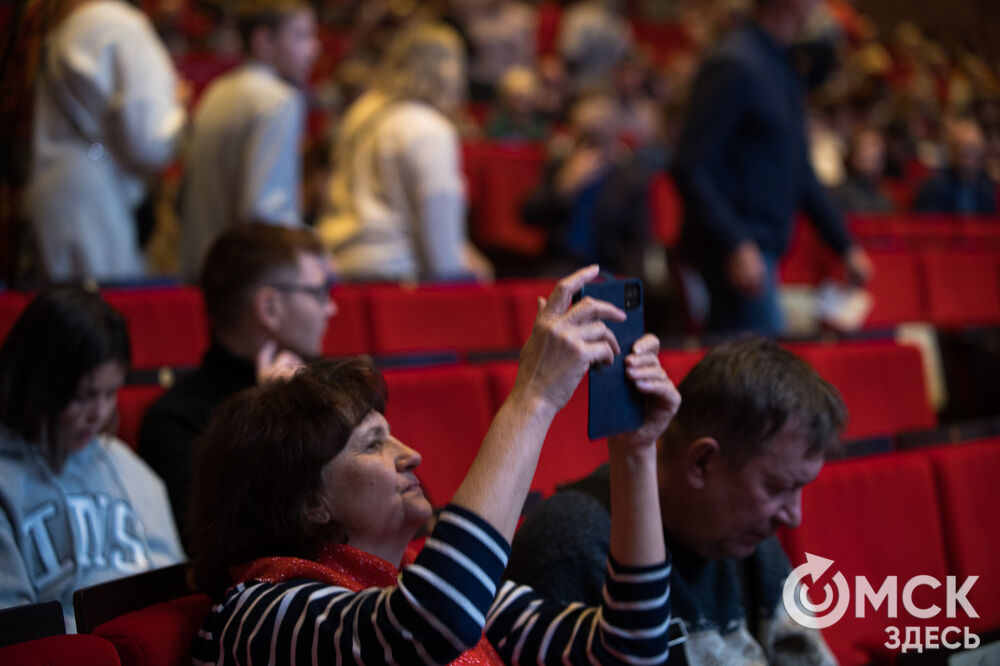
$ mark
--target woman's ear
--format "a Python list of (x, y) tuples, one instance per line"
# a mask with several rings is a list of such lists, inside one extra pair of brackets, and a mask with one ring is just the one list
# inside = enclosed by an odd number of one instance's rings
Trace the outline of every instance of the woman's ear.
[(720, 461), (720, 445), (713, 437), (701, 437), (689, 446), (683, 460), (685, 478), (692, 489), (699, 490), (703, 489), (708, 483), (709, 478), (716, 469)]
[(332, 522), (332, 516), (320, 497), (316, 495), (305, 503), (302, 509), (303, 515), (307, 524), (314, 526), (322, 526)]

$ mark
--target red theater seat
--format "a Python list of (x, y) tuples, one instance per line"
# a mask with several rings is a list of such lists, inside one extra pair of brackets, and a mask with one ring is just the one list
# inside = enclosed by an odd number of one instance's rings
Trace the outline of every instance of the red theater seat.
[(103, 638), (87, 635), (62, 635), (28, 641), (0, 648), (0, 663), (15, 666), (62, 666), (66, 664), (77, 666), (119, 666), (121, 663), (113, 645)]
[(988, 325), (1000, 323), (1000, 275), (996, 256), (988, 253), (935, 251), (924, 254), (930, 315), (932, 322), (939, 326), (956, 327), (971, 325)]
[[(805, 552), (835, 561), (829, 571), (817, 582), (820, 588), (838, 571), (845, 576), (851, 591), (851, 602), (844, 617), (823, 632), (841, 664), (868, 663), (871, 651), (881, 654), (889, 637), (885, 630), (889, 626), (899, 627), (902, 641), (904, 626), (942, 626), (942, 616), (924, 621), (910, 616), (902, 606), (902, 590), (906, 582), (917, 575), (928, 575), (944, 582), (947, 569), (942, 537), (942, 519), (936, 497), (934, 478), (929, 458), (920, 453), (897, 453), (828, 464), (815, 482), (804, 487), (802, 504), (803, 521), (801, 527), (786, 532), (783, 539), (794, 567), (805, 562)], [(867, 604), (865, 618), (855, 618), (855, 576), (864, 576), (877, 592), (888, 576), (897, 576), (898, 618), (889, 618), (887, 602), (876, 612)], [(938, 590), (919, 586), (914, 595), (914, 602), (923, 609), (935, 604), (945, 608), (945, 588), (943, 584)], [(811, 594), (812, 603), (822, 603), (824, 594)]]
[(700, 349), (694, 350), (670, 350), (660, 351), (659, 358), (661, 364), (675, 385), (679, 385), (680, 383), (688, 373), (706, 354), (706, 350)]
[(212, 600), (205, 594), (192, 594), (150, 606), (115, 618), (95, 628), (93, 634), (110, 642), (118, 653), (122, 666), (186, 666), (191, 664), (191, 643), (208, 614)]
[(816, 230), (807, 220), (800, 218), (795, 222), (789, 244), (788, 249), (779, 262), (779, 273), (783, 284), (817, 284), (827, 275), (829, 262), (832, 254), (822, 243)]
[(876, 252), (872, 251), (869, 255), (874, 265), (874, 273), (871, 281), (866, 288), (871, 292), (873, 299), (873, 309), (865, 325), (869, 328), (883, 327), (905, 322), (925, 321), (927, 317), (927, 310), (924, 285), (919, 258), (915, 253), (902, 251)]
[(556, 284), (556, 280), (539, 279), (537, 280), (516, 280), (506, 281), (498, 285), (507, 293), (510, 300), (513, 316), (514, 334), (517, 345), (522, 345), (530, 335), (538, 311), (537, 302), (539, 296), (548, 298)]
[(1000, 553), (1000, 533), (992, 514), (1000, 503), (1000, 439), (995, 439), (934, 449), (930, 454), (940, 491), (944, 532), (944, 543), (949, 561), (949, 572), (958, 576), (960, 585), (968, 576), (980, 576), (967, 598), (980, 616), (980, 620), (971, 620), (970, 624), (979, 629), (995, 629), (1000, 627), (1000, 569), (997, 565), (997, 558)]
[(917, 348), (888, 341), (875, 341), (829, 345), (814, 344), (790, 345), (790, 349), (801, 356), (841, 392), (849, 412), (849, 419), (845, 433), (847, 438), (859, 438), (896, 433), (900, 431), (933, 427), (937, 422), (929, 403), (920, 353)]
[(106, 300), (123, 314), (128, 322), (132, 346), (133, 368), (156, 368), (162, 366), (193, 366), (198, 364), (208, 344), (208, 330), (200, 291), (193, 287), (171, 287), (164, 288), (108, 290), (101, 293)]
[(540, 181), (545, 157), (544, 148), (538, 144), (495, 142), (479, 142), (463, 144), (463, 158), (472, 212), (470, 231), (475, 242), (482, 247), (512, 252), (526, 256), (538, 256), (544, 249), (546, 242), (545, 234), (538, 228), (527, 225), (521, 220), (520, 209), (522, 202)]
[(14, 323), (30, 300), (28, 296), (19, 292), (13, 292), (9, 291), (0, 293), (0, 341), (5, 340)]
[(351, 356), (371, 352), (371, 316), (367, 290), (363, 287), (353, 286), (336, 287), (330, 294), (337, 307), (337, 313), (329, 320), (322, 346), (323, 356)]
[(118, 406), (119, 420), (117, 436), (136, 451), (138, 446), (138, 435), (142, 419), (145, 412), (154, 400), (164, 393), (164, 389), (157, 385), (131, 385), (122, 387), (118, 394)]
[(449, 501), (465, 476), (487, 431), (494, 412), (484, 372), (481, 368), (466, 365), (387, 371), (384, 375), (390, 392), (386, 415), (394, 435), (422, 455), (423, 461), (416, 471), (426, 493), (435, 506), (442, 506)]
[(958, 216), (934, 214), (907, 214), (903, 215), (890, 216), (887, 226), (887, 231), (891, 237), (898, 238), (903, 247), (916, 251), (957, 248), (960, 244), (962, 228)]
[(514, 336), (508, 297), (501, 289), (470, 285), (423, 287), (418, 289), (386, 288), (373, 291), (371, 297), (373, 352), (383, 354), (446, 349), (464, 351), (495, 350), (516, 348), (520, 343)]
[[(552, 494), (558, 485), (586, 476), (607, 459), (606, 440), (590, 441), (587, 435), (588, 390), (586, 376), (566, 407), (556, 416), (546, 438), (531, 488), (547, 495)], [(498, 408), (513, 387), (518, 367), (515, 363), (496, 364), (490, 371), (490, 380), (495, 404)]]

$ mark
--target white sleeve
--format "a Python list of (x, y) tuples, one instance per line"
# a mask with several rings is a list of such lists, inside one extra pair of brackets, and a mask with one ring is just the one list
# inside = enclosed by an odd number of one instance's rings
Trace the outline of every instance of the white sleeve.
[(143, 17), (136, 24), (136, 29), (120, 31), (113, 55), (112, 86), (106, 109), (105, 126), (110, 141), (117, 155), (126, 163), (142, 169), (157, 170), (166, 165), (173, 156), (186, 121), (186, 111), (176, 98), (177, 78), (170, 58), (148, 20)]
[(431, 122), (420, 123), (420, 130), (407, 142), (403, 157), (403, 173), (414, 208), (414, 231), (422, 271), (432, 276), (442, 277), (455, 276), (466, 271), (462, 250), (466, 242), (464, 185), (462, 179), (458, 135), (450, 122), (442, 118), (433, 118)]
[(292, 225), (301, 223), (300, 200), (300, 144), (303, 130), (304, 106), (301, 95), (296, 94), (261, 117), (255, 125), (252, 135), (247, 143), (243, 157), (246, 176), (239, 208), (240, 221), (257, 221), (281, 224)]

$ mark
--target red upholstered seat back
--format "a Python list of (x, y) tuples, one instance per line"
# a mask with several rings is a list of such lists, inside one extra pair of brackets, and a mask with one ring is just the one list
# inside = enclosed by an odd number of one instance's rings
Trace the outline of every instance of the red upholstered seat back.
[(693, 367), (704, 358), (706, 352), (702, 349), (694, 350), (671, 350), (661, 351), (658, 357), (662, 366), (675, 385), (679, 385), (684, 378)]
[(4, 340), (15, 322), (29, 301), (29, 297), (19, 292), (8, 292), (0, 293), (0, 343)]
[(538, 296), (548, 298), (556, 284), (556, 280), (539, 279), (535, 280), (525, 280), (509, 281), (502, 285), (510, 300), (513, 320), (514, 334), (514, 340), (517, 346), (522, 345), (530, 335), (538, 312)]
[(140, 610), (120, 616), (95, 628), (92, 634), (106, 639), (112, 643), (120, 656), (122, 666), (188, 666), (191, 662), (191, 643), (208, 614), (211, 604), (210, 598), (203, 594), (193, 594), (150, 606)]
[(979, 622), (972, 620), (970, 624), (986, 629), (1000, 628), (1000, 567), (997, 562), (1000, 555), (1000, 523), (994, 515), (1000, 503), (1000, 438), (940, 448), (930, 452), (940, 492), (944, 533), (944, 541), (949, 563), (949, 572), (959, 577), (959, 582), (972, 575), (980, 576), (967, 598), (980, 616)]
[(0, 648), (0, 664), (23, 666), (62, 666), (68, 664), (75, 666), (119, 666), (121, 662), (114, 646), (105, 639), (95, 636), (74, 634), (48, 637), (24, 642)]
[[(941, 541), (942, 521), (936, 497), (934, 477), (929, 458), (923, 453), (897, 453), (827, 464), (815, 482), (805, 487), (802, 501), (803, 523), (798, 529), (787, 531), (782, 538), (794, 566), (804, 563), (806, 552), (835, 561), (827, 576), (843, 573), (851, 589), (851, 605), (842, 619), (823, 632), (841, 663), (862, 663), (868, 660), (863, 645), (880, 646), (890, 639), (884, 628), (893, 626), (905, 627), (936, 620), (922, 621), (907, 615), (900, 602), (898, 619), (889, 619), (885, 602), (877, 612), (866, 606), (866, 618), (856, 618), (854, 611), (854, 582), (856, 576), (865, 576), (877, 591), (888, 576), (897, 576), (900, 597), (904, 583), (916, 575), (930, 575), (943, 582), (947, 571), (944, 548)], [(914, 600), (922, 609), (937, 604), (944, 608), (944, 586), (936, 590), (923, 587), (917, 589)], [(813, 604), (824, 601), (820, 594), (812, 597)]]
[(888, 341), (875, 341), (832, 345), (813, 344), (795, 345), (789, 347), (814, 366), (821, 375), (841, 392), (849, 412), (849, 419), (845, 433), (849, 439), (896, 433), (904, 430), (934, 427), (936, 419), (929, 403), (920, 353), (917, 348)]
[(873, 299), (873, 308), (866, 323), (867, 328), (882, 327), (902, 322), (923, 321), (927, 316), (927, 307), (924, 296), (923, 278), (918, 257), (914, 252), (871, 252), (870, 257), (874, 265), (874, 274), (871, 281), (866, 288), (871, 292)]
[(121, 312), (128, 322), (132, 349), (132, 367), (137, 368), (155, 368), (161, 366), (196, 366), (208, 345), (208, 330), (200, 291), (194, 287), (161, 288), (105, 291), (101, 293), (110, 304)]
[(433, 368), (385, 371), (384, 375), (389, 389), (389, 398), (386, 413), (393, 435), (420, 453), (424, 459), (417, 471), (425, 492), (435, 506), (442, 506), (449, 501), (465, 476), (488, 429), (494, 411), (484, 373), (481, 369), (473, 366), (446, 366)]
[(992, 254), (971, 252), (927, 252), (924, 256), (927, 279), (927, 293), (932, 323), (941, 326), (955, 326), (993, 324), (1000, 322), (1000, 274), (996, 259)]
[(383, 288), (371, 292), (373, 352), (385, 354), (438, 349), (453, 349), (465, 351), (507, 349), (516, 347), (507, 296), (500, 289), (489, 289), (477, 286), (461, 285), (445, 287), (429, 287), (412, 290), (397, 288)]
[[(588, 383), (585, 377), (565, 408), (557, 414), (548, 432), (531, 488), (547, 495), (554, 493), (557, 485), (586, 476), (607, 459), (607, 449), (605, 440), (591, 441), (587, 437)], [(490, 371), (490, 381), (495, 403), (498, 407), (507, 396), (513, 386), (517, 371), (517, 364), (496, 364)]]
[(336, 287), (330, 294), (337, 307), (337, 314), (329, 320), (322, 345), (323, 356), (349, 356), (369, 352), (371, 336), (371, 318), (370, 307), (366, 290), (362, 287)]
[(522, 202), (541, 180), (545, 151), (541, 145), (532, 143), (500, 142), (468, 142), (463, 145), (463, 160), (472, 214), (470, 234), (479, 247), (510, 251), (525, 256), (538, 256), (545, 247), (546, 237), (541, 229), (529, 226), (522, 221), (520, 211)]

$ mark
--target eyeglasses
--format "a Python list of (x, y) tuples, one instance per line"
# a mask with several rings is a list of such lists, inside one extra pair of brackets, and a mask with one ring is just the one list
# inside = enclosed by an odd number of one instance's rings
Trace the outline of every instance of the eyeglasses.
[(310, 296), (320, 304), (324, 304), (330, 299), (330, 291), (332, 287), (332, 280), (329, 280), (319, 285), (307, 285), (287, 283), (275, 283), (268, 285), (273, 288), (283, 292), (292, 293), (303, 293)]

